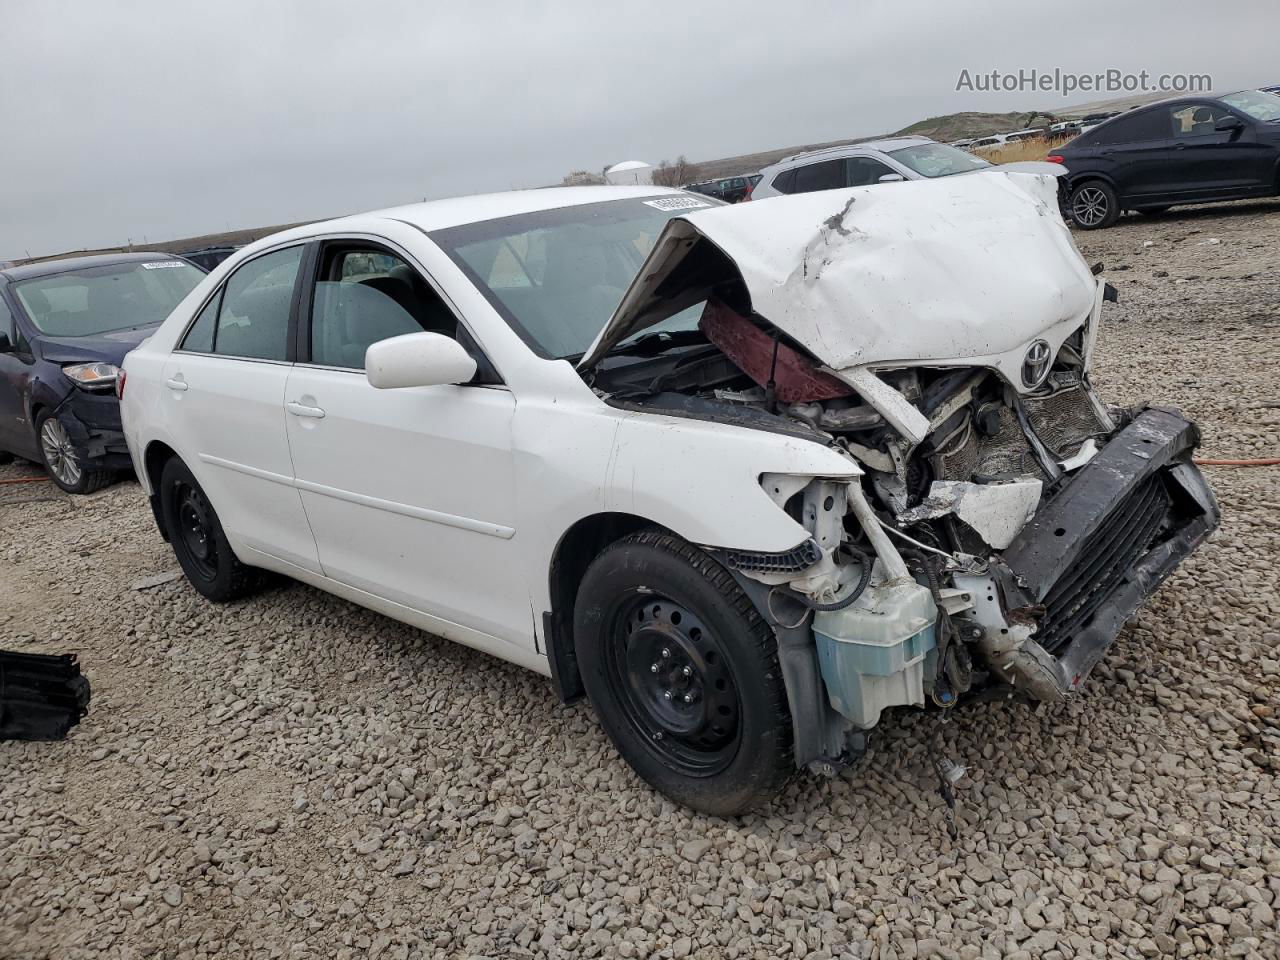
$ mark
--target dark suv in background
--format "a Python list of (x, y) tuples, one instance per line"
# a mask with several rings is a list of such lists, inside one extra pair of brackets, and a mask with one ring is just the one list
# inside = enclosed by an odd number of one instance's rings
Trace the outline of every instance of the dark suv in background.
[(1111, 226), (1125, 209), (1157, 214), (1174, 205), (1263, 197), (1280, 194), (1280, 97), (1260, 91), (1246, 90), (1219, 97), (1190, 97), (1156, 103), (1121, 114), (1074, 139), (1046, 159), (1065, 164), (1064, 208), (1077, 225), (1087, 230)]
[(132, 467), (121, 426), (116, 387), (125, 354), (148, 336), (206, 275), (204, 271), (182, 259), (152, 252), (72, 258), (0, 269), (0, 463), (16, 455), (42, 464), (57, 485), (69, 493), (89, 493), (108, 484), (117, 471)]

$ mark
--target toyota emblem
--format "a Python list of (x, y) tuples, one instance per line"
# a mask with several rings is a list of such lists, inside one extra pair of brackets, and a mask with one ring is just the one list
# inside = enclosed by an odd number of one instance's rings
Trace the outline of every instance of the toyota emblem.
[(1024, 386), (1030, 389), (1035, 389), (1043, 383), (1050, 371), (1052, 358), (1050, 345), (1045, 340), (1041, 339), (1035, 341), (1027, 350), (1023, 362), (1021, 376)]

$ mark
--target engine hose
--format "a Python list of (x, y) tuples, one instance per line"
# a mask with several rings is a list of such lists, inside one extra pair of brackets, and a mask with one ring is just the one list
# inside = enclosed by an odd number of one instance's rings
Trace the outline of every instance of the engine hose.
[(848, 607), (859, 598), (866, 589), (870, 582), (872, 570), (872, 564), (867, 556), (860, 551), (849, 549), (848, 552), (861, 561), (862, 569), (858, 583), (849, 595), (839, 600), (829, 603), (822, 603), (814, 600), (796, 591), (788, 591), (791, 597), (809, 609), (815, 612), (834, 612)]

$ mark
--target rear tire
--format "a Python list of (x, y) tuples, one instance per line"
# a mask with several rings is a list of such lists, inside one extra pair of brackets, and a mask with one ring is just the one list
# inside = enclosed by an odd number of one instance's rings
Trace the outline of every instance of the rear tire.
[(250, 593), (259, 581), (257, 571), (240, 562), (234, 554), (215, 511), (194, 476), (182, 461), (175, 457), (166, 462), (162, 471), (159, 491), (162, 517), (174, 552), (187, 578), (198, 592), (210, 601), (223, 602), (238, 599)]
[(114, 471), (95, 468), (85, 464), (62, 423), (50, 411), (41, 411), (37, 417), (35, 427), (41, 462), (51, 480), (66, 493), (81, 495), (89, 494), (108, 486), (115, 478)]
[(709, 814), (729, 817), (772, 799), (794, 770), (791, 720), (773, 633), (729, 573), (704, 552), (673, 536), (645, 530), (608, 546), (588, 567), (578, 591), (574, 620), (575, 647), (584, 685), (601, 724), (624, 759), (650, 785), (680, 803)]
[(1072, 190), (1068, 206), (1073, 222), (1083, 229), (1101, 229), (1113, 225), (1120, 216), (1120, 205), (1115, 191), (1106, 182), (1099, 180), (1089, 180), (1075, 186)]

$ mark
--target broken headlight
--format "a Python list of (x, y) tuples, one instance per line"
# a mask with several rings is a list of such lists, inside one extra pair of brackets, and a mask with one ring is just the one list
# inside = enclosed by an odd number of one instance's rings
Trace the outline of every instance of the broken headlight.
[(91, 390), (104, 390), (113, 388), (120, 372), (119, 368), (112, 364), (103, 362), (94, 362), (64, 366), (62, 372), (78, 386)]

